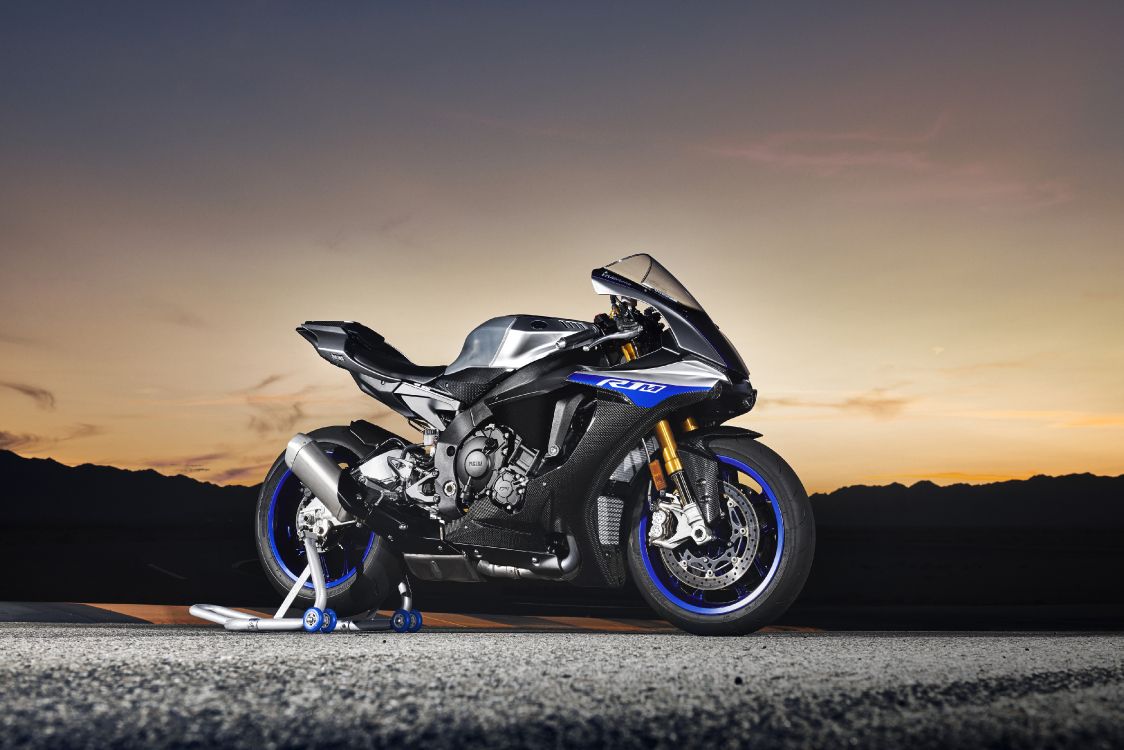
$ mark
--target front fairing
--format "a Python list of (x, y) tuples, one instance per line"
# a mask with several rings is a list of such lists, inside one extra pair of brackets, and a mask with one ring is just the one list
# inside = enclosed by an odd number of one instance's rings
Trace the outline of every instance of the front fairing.
[(600, 294), (610, 294), (637, 300), (653, 307), (661, 313), (678, 348), (696, 355), (728, 370), (735, 380), (748, 377), (748, 369), (737, 351), (705, 311), (700, 308), (686, 304), (616, 273), (608, 268), (597, 268), (592, 273), (592, 279), (595, 290)]

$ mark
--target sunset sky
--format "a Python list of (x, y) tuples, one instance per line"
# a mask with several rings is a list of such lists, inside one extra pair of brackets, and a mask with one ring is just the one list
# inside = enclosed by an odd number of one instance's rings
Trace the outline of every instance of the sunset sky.
[(221, 483), (257, 483), (293, 432), (363, 417), (416, 434), (318, 356), (292, 329), (306, 319), (360, 319), (423, 365), (451, 362), (470, 328), (492, 316), (520, 312), (590, 318), (607, 306), (590, 288), (589, 270), (634, 252), (650, 252), (679, 276), (738, 346), (760, 391), (759, 408), (736, 422), (760, 431), (815, 491), (856, 483), (984, 481), (1043, 473), (1124, 471), (1124, 3), (1073, 3), (785, 4), (783, 10), (716, 4), (512, 4), (375, 6), (347, 3), (27, 3), (0, 8), (0, 445), (24, 455), (156, 470)]

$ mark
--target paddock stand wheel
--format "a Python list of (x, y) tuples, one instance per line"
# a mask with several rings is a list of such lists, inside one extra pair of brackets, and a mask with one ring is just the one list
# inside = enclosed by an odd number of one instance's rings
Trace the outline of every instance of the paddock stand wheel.
[[(366, 632), (416, 632), (422, 628), (422, 614), (413, 608), (413, 599), (408, 580), (404, 579), (399, 583), (398, 590), (401, 597), (401, 606), (390, 618), (370, 616), (365, 619), (353, 619), (339, 620), (335, 611), (326, 607), (328, 598), (324, 572), (315, 543), (309, 535), (304, 540), (308, 564), (272, 618), (263, 618), (219, 605), (195, 604), (188, 610), (193, 616), (222, 625), (226, 630), (244, 632), (279, 631), (299, 631), (327, 633), (341, 631)], [(298, 618), (285, 616), (298, 594), (311, 578), (315, 592), (315, 603)]]
[(395, 632), (404, 633), (408, 632), (413, 621), (410, 611), (403, 609), (398, 609), (393, 614), (390, 620), (391, 629)]
[(303, 628), (306, 632), (313, 633), (321, 631), (326, 622), (324, 611), (314, 606), (307, 609), (303, 615)]

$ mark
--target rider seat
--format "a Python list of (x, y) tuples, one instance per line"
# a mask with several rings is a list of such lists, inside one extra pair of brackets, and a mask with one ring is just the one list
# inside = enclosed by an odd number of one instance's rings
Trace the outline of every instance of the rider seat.
[(418, 384), (430, 383), (444, 372), (445, 366), (423, 366), (414, 363), (385, 341), (384, 337), (360, 323), (348, 321), (310, 321), (299, 327), (298, 332), (313, 344), (323, 357), (338, 365), (345, 366), (348, 359), (368, 374), (383, 380), (403, 381)]

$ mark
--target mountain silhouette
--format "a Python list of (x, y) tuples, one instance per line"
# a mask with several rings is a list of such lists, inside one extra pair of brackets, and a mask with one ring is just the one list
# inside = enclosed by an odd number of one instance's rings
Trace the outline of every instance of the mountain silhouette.
[[(1124, 604), (1124, 478), (1077, 474), (988, 484), (855, 486), (812, 496), (818, 535), (815, 565), (799, 605), (844, 608), (859, 605), (966, 606), (1085, 605)], [(0, 558), (7, 572), (0, 584), (0, 600), (188, 603), (204, 600), (233, 604), (268, 604), (278, 599), (261, 572), (253, 541), (253, 519), (258, 487), (219, 486), (186, 477), (92, 465), (70, 467), (49, 459), (25, 458), (0, 449), (0, 496), (4, 515), (0, 528)], [(437, 593), (444, 608), (502, 609), (515, 601), (615, 602), (638, 607), (635, 591), (599, 592), (549, 585), (423, 586), (420, 595)]]
[(802, 600), (835, 605), (874, 604), (945, 605), (1059, 605), (1124, 603), (1124, 476), (1110, 477), (1087, 474), (1057, 475), (979, 485), (956, 484), (944, 487), (925, 481), (912, 485), (854, 486), (811, 497), (817, 525), (817, 558)]
[(0, 599), (39, 601), (127, 601), (145, 603), (184, 603), (206, 596), (207, 590), (217, 590), (225, 601), (268, 602), (275, 597), (260, 569), (253, 541), (253, 520), (257, 488), (238, 486), (223, 487), (181, 476), (166, 476), (151, 470), (133, 471), (97, 465), (66, 466), (50, 459), (25, 458), (0, 449), (0, 496), (4, 519), (0, 526), (0, 558), (7, 572), (0, 584)]

